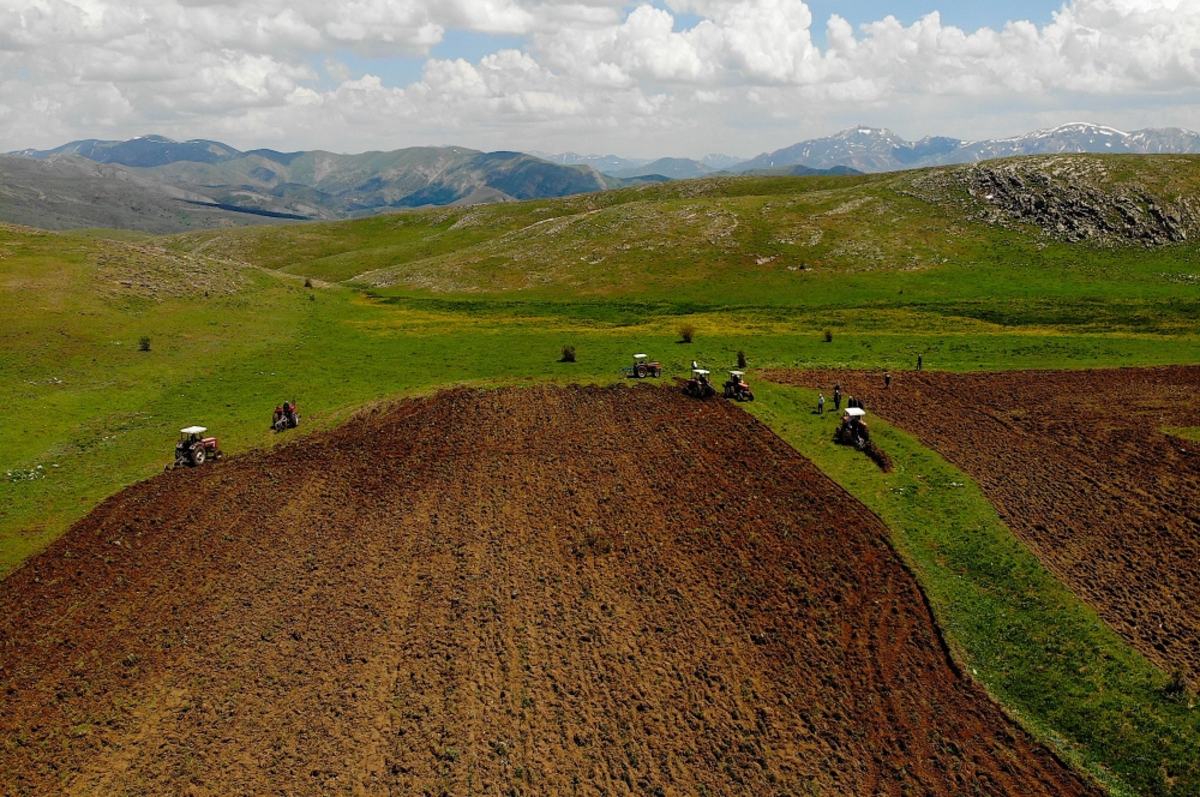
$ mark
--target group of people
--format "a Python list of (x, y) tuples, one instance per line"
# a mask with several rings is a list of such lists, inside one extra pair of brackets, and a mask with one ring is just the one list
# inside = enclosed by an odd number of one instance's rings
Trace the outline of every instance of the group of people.
[[(842, 392), (840, 384), (835, 384), (833, 394), (834, 410), (839, 411), (841, 406), (842, 396)], [(847, 398), (846, 404), (847, 408), (857, 407), (864, 408), (864, 405), (861, 399), (851, 396)], [(817, 405), (817, 414), (823, 414), (826, 400), (823, 394), (819, 394)]]
[[(833, 399), (835, 411), (840, 410), (842, 395), (840, 384), (835, 384), (833, 391)], [(852, 396), (847, 398), (847, 408), (855, 408), (866, 409), (862, 401)], [(817, 414), (824, 414), (824, 409), (826, 400), (823, 394), (819, 394), (817, 404)], [(890, 389), (891, 377), (890, 372), (884, 371), (884, 389)], [(916, 370), (920, 371), (923, 367), (923, 359), (921, 354), (918, 354), (916, 361)]]

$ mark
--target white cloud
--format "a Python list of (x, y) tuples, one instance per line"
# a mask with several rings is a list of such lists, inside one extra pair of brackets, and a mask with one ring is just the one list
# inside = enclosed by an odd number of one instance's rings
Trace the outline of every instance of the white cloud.
[[(644, 3), (631, 9), (621, 0), (350, 0), (0, 0), (0, 146), (50, 146), (65, 138), (159, 131), (178, 137), (227, 135), (233, 143), (350, 149), (458, 140), (479, 146), (547, 149), (574, 136), (614, 151), (644, 146), (671, 147), (707, 136), (704, 150), (779, 145), (859, 119), (925, 133), (963, 134), (968, 112), (987, 120), (1025, 118), (1030, 128), (1061, 107), (1073, 116), (1094, 107), (1109, 112), (1097, 121), (1133, 127), (1131, 120), (1147, 118), (1154, 124), (1200, 125), (1200, 0), (1073, 0), (1042, 27), (1016, 20), (1000, 30), (965, 31), (943, 24), (937, 12), (906, 26), (889, 17), (855, 29), (843, 18), (815, 21), (803, 0), (670, 0), (669, 11)], [(430, 53), (451, 29), (529, 38), (524, 50), (504, 49), (480, 59), (432, 58)], [(341, 52), (373, 57), (426, 57), (422, 78), (405, 87), (355, 72)], [(678, 32), (672, 12), (698, 14), (702, 22)], [(312, 63), (320, 63), (337, 85), (321, 89)], [(812, 37), (814, 25), (825, 25), (827, 45), (819, 50)]]

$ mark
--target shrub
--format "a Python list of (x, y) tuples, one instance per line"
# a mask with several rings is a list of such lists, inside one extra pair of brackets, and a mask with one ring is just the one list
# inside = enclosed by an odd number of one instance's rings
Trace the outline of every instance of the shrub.
[(746, 356), (744, 351), (740, 350), (737, 353), (737, 364), (739, 369), (743, 369), (746, 368), (747, 364)]
[(139, 350), (142, 351), (147, 352), (151, 350), (151, 339), (147, 336), (142, 336), (139, 341)]
[(685, 325), (680, 327), (679, 332), (682, 342), (690, 344), (692, 342), (695, 330), (691, 325)]
[(304, 283), (304, 287), (307, 288), (313, 288), (313, 284), (311, 278), (306, 278)]
[(1161, 688), (1160, 693), (1168, 700), (1178, 703), (1187, 703), (1189, 695), (1186, 682), (1181, 671), (1177, 669), (1172, 672), (1171, 677), (1167, 684)]
[(833, 333), (829, 330), (825, 330), (824, 335), (824, 339), (826, 343), (832, 342), (833, 337)]
[(560, 362), (569, 362), (571, 363), (576, 362), (576, 350), (574, 346), (563, 346), (561, 352), (561, 357)]

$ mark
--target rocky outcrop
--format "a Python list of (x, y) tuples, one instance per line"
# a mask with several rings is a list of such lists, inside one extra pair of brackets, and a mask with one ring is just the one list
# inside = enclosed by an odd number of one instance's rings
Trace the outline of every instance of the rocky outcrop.
[(1195, 192), (1196, 181), (1187, 176), (1200, 177), (1200, 159), (1184, 157), (1139, 161), (1139, 168), (1128, 169), (1128, 160), (1087, 156), (1055, 156), (1010, 159), (931, 171), (913, 182), (917, 194), (928, 200), (970, 197), (966, 203), (980, 219), (1004, 226), (1035, 225), (1046, 235), (1061, 241), (1158, 246), (1200, 238), (1200, 201)]

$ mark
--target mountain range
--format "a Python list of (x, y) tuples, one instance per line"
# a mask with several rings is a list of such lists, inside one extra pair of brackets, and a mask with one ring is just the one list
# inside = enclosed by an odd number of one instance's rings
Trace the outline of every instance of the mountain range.
[(736, 173), (800, 165), (821, 170), (840, 165), (869, 173), (963, 163), (1023, 155), (1076, 153), (1200, 154), (1200, 134), (1179, 128), (1149, 129), (1128, 133), (1091, 123), (1072, 123), (1015, 137), (974, 141), (967, 141), (946, 137), (926, 137), (914, 142), (907, 141), (886, 128), (854, 127), (827, 137), (801, 142), (734, 165), (729, 170)]
[(746, 160), (712, 154), (700, 160), (666, 157), (654, 161), (595, 155), (529, 153), (556, 163), (587, 164), (609, 176), (628, 177), (656, 174), (676, 180), (717, 173), (792, 174), (865, 172), (873, 173), (970, 162), (1021, 155), (1076, 153), (1191, 154), (1200, 153), (1200, 134), (1179, 128), (1146, 129), (1128, 133), (1092, 123), (1072, 123), (1013, 137), (973, 141), (934, 135), (910, 142), (886, 128), (856, 126), (826, 137), (804, 141)]
[[(28, 150), (12, 153), (5, 160), (37, 161), (58, 166), (42, 171), (61, 187), (66, 175), (88, 173), (91, 191), (102, 177), (118, 181), (108, 192), (122, 191), (141, 204), (166, 201), (248, 214), (261, 218), (342, 219), (397, 209), (436, 205), (470, 204), (563, 196), (615, 188), (664, 178), (621, 179), (605, 175), (586, 165), (560, 165), (518, 152), (483, 152), (461, 147), (423, 147), (348, 155), (319, 151), (285, 153), (267, 149), (241, 151), (219, 142), (202, 140), (179, 142), (160, 136), (145, 136), (125, 141), (81, 140), (47, 151)], [(1, 170), (10, 175), (21, 173), (29, 180), (37, 176), (14, 162)], [(102, 173), (87, 165), (104, 164)]]
[(49, 150), (24, 150), (0, 157), (0, 220), (54, 229), (87, 226), (114, 226), (163, 233), (203, 227), (309, 219), (336, 220), (420, 206), (473, 204), (556, 197), (653, 182), (721, 174), (783, 175), (869, 173), (971, 162), (1018, 155), (1073, 153), (1200, 153), (1200, 134), (1179, 128), (1149, 129), (1129, 133), (1089, 123), (1074, 123), (1015, 137), (975, 141), (936, 136), (909, 142), (886, 128), (856, 127), (743, 160), (716, 154), (698, 160), (674, 157), (647, 160), (591, 155), (476, 151), (461, 147), (416, 147), (386, 152), (339, 154), (324, 151), (282, 152), (265, 148), (244, 151), (210, 140), (175, 141), (155, 134), (123, 141), (81, 140)]

